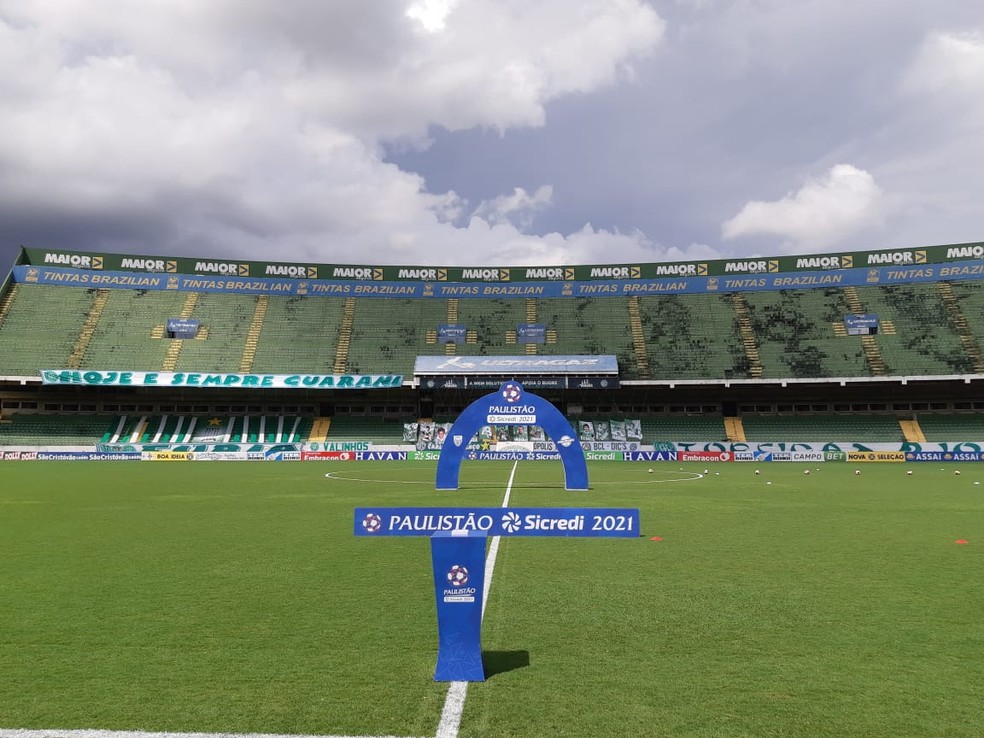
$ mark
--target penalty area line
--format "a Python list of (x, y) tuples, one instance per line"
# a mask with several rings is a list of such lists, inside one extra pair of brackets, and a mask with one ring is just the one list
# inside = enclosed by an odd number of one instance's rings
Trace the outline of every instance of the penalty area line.
[[(450, 684), (436, 733), (436, 738), (457, 738), (463, 713), (465, 700), (467, 695), (468, 682), (462, 681), (455, 681)], [(482, 617), (483, 621), (495, 565), (501, 536), (493, 536), (486, 560), (486, 574), (483, 588)], [(501, 508), (508, 507), (516, 471), (519, 461), (515, 461), (508, 480)]]

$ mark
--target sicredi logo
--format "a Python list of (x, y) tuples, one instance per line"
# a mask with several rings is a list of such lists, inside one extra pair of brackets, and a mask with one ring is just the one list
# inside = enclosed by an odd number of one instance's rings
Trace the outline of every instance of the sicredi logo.
[(318, 278), (318, 270), (316, 266), (293, 265), (266, 265), (265, 274), (269, 276), (316, 279)]
[(196, 262), (194, 270), (197, 273), (226, 275), (231, 276), (249, 276), (249, 265), (245, 263), (225, 262), (201, 262)]
[(522, 527), (521, 518), (516, 512), (509, 512), (502, 516), (501, 525), (506, 532), (513, 533), (517, 532)]
[(99, 256), (92, 256), (80, 254), (46, 252), (43, 259), (45, 264), (51, 264), (81, 269), (103, 269), (103, 257)]

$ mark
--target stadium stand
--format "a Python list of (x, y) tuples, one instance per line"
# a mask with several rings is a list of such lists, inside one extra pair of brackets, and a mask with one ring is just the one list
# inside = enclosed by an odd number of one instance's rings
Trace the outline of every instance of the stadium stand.
[(642, 417), (643, 442), (648, 444), (657, 441), (691, 441), (726, 440), (726, 433), (723, 417), (716, 415), (666, 415), (664, 416)]
[(942, 441), (959, 441), (984, 439), (984, 413), (941, 413), (919, 414), (917, 421), (927, 441), (935, 442)]
[(0, 328), (0, 374), (12, 376), (36, 376), (40, 369), (66, 366), (81, 332), (84, 321), (95, 297), (95, 290), (55, 288), (24, 284), (20, 285), (16, 298), (11, 302), (6, 319)]
[[(298, 296), (272, 296), (132, 290), (104, 290), (104, 305), (94, 318), (95, 290), (22, 284), (18, 288), (0, 328), (0, 375), (34, 375), (43, 367), (118, 368), (189, 371), (322, 372), (327, 371), (411, 373), (415, 356), (440, 354), (493, 355), (524, 353), (526, 346), (517, 343), (515, 326), (527, 322), (530, 302), (537, 320), (547, 327), (547, 340), (531, 349), (543, 354), (615, 353), (624, 379), (711, 379), (953, 375), (979, 372), (984, 366), (975, 326), (984, 312), (984, 293), (977, 282), (898, 285), (844, 289), (627, 297), (444, 300), (356, 298), (353, 302), (350, 336), (341, 369), (337, 365), (346, 298)], [(845, 335), (843, 315), (858, 311), (878, 314), (882, 324), (878, 334), (869, 337)], [(201, 327), (198, 339), (170, 340), (162, 335), (167, 318), (183, 316), (199, 319)], [(462, 344), (437, 344), (436, 327), (448, 321), (466, 324), (469, 338)], [(264, 319), (256, 321), (262, 298)]]
[(537, 320), (546, 326), (548, 331), (546, 344), (537, 346), (540, 353), (559, 354), (615, 354), (619, 361), (619, 365), (631, 372), (636, 364), (627, 298), (616, 297), (607, 299), (595, 298), (549, 298), (537, 300)]
[(785, 439), (799, 441), (819, 441), (900, 442), (905, 440), (897, 416), (858, 413), (840, 414), (818, 414), (807, 415), (762, 415), (750, 414), (741, 416), (747, 441), (777, 441)]
[(938, 289), (935, 285), (912, 284), (908, 285), (857, 288), (864, 312), (885, 316), (889, 322), (889, 330), (880, 330), (875, 338), (886, 366), (887, 374), (912, 376), (927, 375), (965, 374), (974, 372), (973, 360), (965, 351)]
[(105, 436), (113, 420), (112, 416), (42, 414), (13, 414), (7, 418), (8, 422), (0, 423), (0, 446), (28, 446), (57, 445), (68, 446), (83, 445), (90, 446), (101, 441)]
[[(467, 297), (374, 297), (361, 293), (386, 294), (385, 277), (373, 275), (358, 292), (338, 290), (345, 296), (262, 294), (209, 290), (210, 277), (198, 280), (200, 292), (171, 286), (177, 275), (156, 275), (168, 281), (168, 289), (109, 288), (109, 277), (91, 281), (96, 286), (5, 281), (0, 299), (0, 378), (36, 377), (42, 368), (192, 372), (401, 374), (411, 379), (416, 356), (586, 355), (613, 354), (618, 359), (620, 387), (611, 396), (588, 389), (584, 396), (560, 393), (557, 402), (580, 404), (587, 418), (613, 419), (639, 406), (647, 443), (662, 440), (855, 440), (860, 441), (963, 440), (982, 431), (978, 412), (949, 412), (974, 401), (974, 386), (961, 386), (984, 374), (984, 280), (879, 283), (868, 268), (854, 286), (840, 284), (830, 268), (816, 288), (758, 289), (766, 275), (708, 282), (704, 291), (660, 294), (625, 289), (574, 297), (576, 284), (564, 283), (565, 292), (516, 289), (516, 297), (472, 297), (479, 294), (506, 294), (507, 285), (472, 282), (459, 288)], [(468, 396), (406, 388), (402, 398), (384, 402), (355, 391), (344, 401), (330, 392), (292, 392), (304, 402), (269, 394), (243, 401), (231, 396), (201, 402), (189, 395), (144, 398), (111, 391), (80, 406), (78, 388), (23, 389), (8, 379), (0, 395), (3, 444), (11, 438), (50, 437), (57, 445), (82, 438), (174, 441), (213, 436), (248, 441), (292, 437), (400, 443), (402, 422), (446, 414), (467, 404)], [(929, 403), (895, 404), (899, 382), (838, 388), (837, 382), (888, 381), (900, 377), (950, 382), (933, 388)], [(808, 381), (818, 402), (794, 413), (776, 411), (775, 388), (786, 380)], [(197, 338), (168, 338), (164, 325), (173, 317), (200, 321)], [(819, 412), (840, 397), (852, 408), (870, 393), (879, 396), (867, 412)], [(868, 335), (848, 335), (851, 315), (876, 315), (877, 330)], [(46, 433), (47, 414), (74, 407), (65, 434)], [(443, 343), (437, 327), (448, 322), (466, 327), (462, 343)], [(543, 325), (542, 343), (520, 343), (517, 327), (532, 323)], [(693, 388), (684, 400), (668, 400), (676, 382)], [(82, 417), (99, 417), (106, 427), (79, 430)], [(671, 405), (705, 410), (667, 414), (660, 409)], [(719, 389), (732, 381), (743, 385), (742, 393)], [(221, 419), (220, 432), (204, 425), (215, 416)], [(772, 406), (772, 412), (748, 412), (746, 400), (755, 408)], [(884, 264), (855, 257), (854, 264)], [(292, 419), (302, 418), (296, 429), (286, 430)], [(748, 291), (724, 290), (745, 283)]]
[[(515, 332), (518, 325), (526, 322), (526, 308), (525, 301), (521, 299), (478, 299), (458, 300), (458, 314), (459, 322), (467, 326), (469, 333), (468, 342), (456, 345), (457, 353), (464, 355), (506, 355), (522, 353), (522, 348), (516, 345)], [(438, 353), (432, 350), (426, 353)]]
[(191, 317), (199, 319), (205, 337), (201, 339), (171, 341), (171, 346), (180, 345), (180, 353), (176, 356), (172, 369), (166, 359), (162, 368), (177, 371), (237, 371), (241, 362), (247, 334), (258, 297), (254, 295), (200, 293)]
[(331, 371), (335, 357), (345, 298), (298, 296), (275, 296), (269, 297), (265, 319), (260, 333), (252, 366), (254, 372), (281, 372), (285, 366), (293, 367), (292, 371), (307, 373), (321, 373)]
[(639, 298), (640, 317), (646, 346), (649, 370), (649, 378), (662, 379), (672, 378), (683, 379), (733, 378), (749, 376), (749, 367), (739, 332), (734, 309), (728, 297), (723, 295), (673, 295), (669, 296), (645, 296)]
[(834, 325), (843, 323), (843, 316), (849, 311), (843, 291), (839, 289), (819, 289), (813, 290), (745, 293), (744, 297), (748, 305), (751, 323), (759, 348), (765, 377), (819, 377), (860, 376), (867, 373), (860, 338), (856, 336), (836, 336)]
[(435, 330), (438, 324), (447, 322), (447, 303), (443, 300), (383, 300), (368, 298), (360, 298), (356, 300), (348, 358), (343, 371), (368, 373), (375, 372), (411, 374), (416, 354), (436, 353), (436, 347), (427, 343), (427, 330)]
[(163, 365), (169, 343), (164, 338), (164, 323), (168, 317), (178, 317), (185, 295), (173, 292), (153, 292), (145, 290), (111, 290), (100, 318), (88, 343), (88, 349), (80, 366), (84, 368), (123, 368), (149, 371), (160, 370)]
[(399, 444), (403, 442), (403, 420), (389, 420), (381, 418), (338, 415), (332, 419), (331, 426), (327, 436), (327, 441), (332, 442), (359, 441), (368, 441), (379, 444)]

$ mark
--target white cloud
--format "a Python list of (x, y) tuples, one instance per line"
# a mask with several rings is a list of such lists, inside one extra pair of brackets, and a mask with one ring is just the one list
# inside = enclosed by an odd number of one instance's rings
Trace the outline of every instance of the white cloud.
[[(384, 0), (323, 3), (319, 0), (221, 0), (132, 4), (127, 0), (105, 0), (96, 14), (84, 0), (32, 0), (0, 11), (0, 201), (68, 217), (82, 213), (90, 220), (141, 212), (151, 224), (146, 243), (132, 243), (133, 250), (219, 250), (240, 255), (321, 260), (417, 260), (482, 262), (510, 249), (484, 236), (486, 231), (527, 247), (540, 241), (517, 231), (551, 199), (549, 187), (530, 194), (521, 191), (485, 204), (475, 225), (458, 226), (465, 204), (452, 192), (429, 192), (422, 178), (382, 160), (383, 141), (424, 141), (430, 126), (457, 129), (543, 125), (548, 101), (574, 93), (588, 93), (618, 81), (621, 70), (659, 44), (664, 22), (642, 0), (544, 0), (535, 4), (519, 0)], [(581, 233), (544, 238), (542, 253), (575, 252), (586, 237)]]
[(455, 4), (454, 0), (418, 0), (410, 5), (406, 12), (407, 17), (417, 20), (423, 29), (432, 33), (445, 30), (445, 20)]
[(799, 189), (776, 201), (750, 201), (733, 217), (722, 225), (722, 235), (725, 240), (760, 234), (777, 235), (787, 240), (787, 246), (808, 249), (829, 248), (845, 237), (876, 221), (879, 217), (882, 193), (871, 174), (848, 164), (838, 164), (831, 168), (824, 178), (808, 181)]
[(550, 205), (553, 193), (552, 187), (548, 185), (542, 185), (532, 195), (523, 188), (517, 187), (510, 195), (504, 195), (489, 201), (482, 202), (474, 211), (474, 215), (480, 217), (493, 224), (511, 223), (521, 230), (526, 230), (530, 227), (537, 212), (544, 209)]
[(929, 34), (903, 81), (903, 90), (912, 94), (947, 92), (961, 96), (970, 96), (969, 101), (978, 104), (982, 102), (981, 90), (984, 85), (984, 31), (967, 31), (960, 33), (950, 33), (936, 32)]

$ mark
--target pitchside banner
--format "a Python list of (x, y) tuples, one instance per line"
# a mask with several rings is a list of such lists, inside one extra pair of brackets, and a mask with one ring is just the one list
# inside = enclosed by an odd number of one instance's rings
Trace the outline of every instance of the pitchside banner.
[[(927, 246), (889, 250), (792, 255), (727, 260), (723, 259), (652, 263), (506, 267), (454, 267), (353, 264), (326, 264), (212, 260), (184, 257), (111, 254), (57, 250), (23, 249), (18, 264), (34, 267), (65, 267), (104, 273), (116, 272), (139, 273), (148, 278), (177, 278), (180, 274), (195, 277), (267, 278), (277, 277), (301, 280), (337, 280), (343, 282), (419, 282), (439, 286), (443, 283), (462, 283), (471, 288), (476, 283), (558, 282), (563, 283), (606, 280), (647, 280), (662, 277), (712, 277), (818, 271), (837, 271), (885, 266), (919, 268), (984, 258), (984, 242)], [(352, 254), (362, 259), (368, 254)]]
[(422, 298), (516, 298), (613, 297), (622, 295), (718, 293), (917, 283), (945, 280), (984, 280), (984, 264), (976, 260), (933, 265), (926, 264), (881, 266), (820, 271), (780, 272), (760, 272), (755, 264), (741, 263), (746, 268), (717, 276), (695, 276), (655, 279), (641, 277), (591, 281), (552, 281), (504, 283), (418, 282), (298, 279), (279, 279), (263, 277), (225, 276), (214, 277), (123, 272), (95, 271), (56, 267), (17, 265), (12, 271), (14, 281), (20, 283), (108, 289), (132, 289), (335, 297)]
[(484, 533), (489, 536), (580, 537), (638, 537), (640, 533), (640, 514), (638, 509), (602, 508), (411, 508), (377, 508), (361, 507), (354, 510), (354, 535), (359, 536), (430, 536), (436, 533), (450, 533), (455, 531)]
[(403, 379), (402, 375), (292, 374), (294, 375), (187, 372), (180, 373), (133, 371), (83, 371), (67, 369), (42, 369), (41, 374), (42, 384), (63, 385), (111, 386), (145, 386), (251, 388), (320, 389), (367, 389), (401, 387)]

